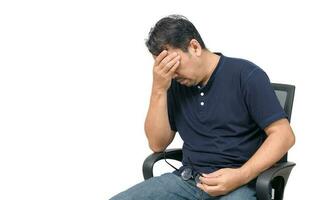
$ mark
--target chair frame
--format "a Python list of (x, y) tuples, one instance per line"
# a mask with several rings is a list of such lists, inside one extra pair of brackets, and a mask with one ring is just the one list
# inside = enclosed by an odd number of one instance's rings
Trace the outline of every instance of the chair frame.
[[(287, 182), (292, 169), (296, 164), (292, 162), (287, 162), (287, 153), (282, 159), (270, 168), (261, 173), (257, 178), (256, 183), (256, 192), (258, 200), (282, 200), (285, 188)], [(168, 149), (163, 152), (155, 153), (148, 156), (145, 160), (143, 164), (143, 175), (145, 180), (153, 177), (153, 168), (155, 163), (160, 160), (164, 159), (164, 154), (167, 159), (171, 159), (176, 160), (182, 162), (182, 149)], [(287, 94), (284, 106), (284, 110), (288, 116), (288, 119), (290, 122), (295, 92), (295, 86), (286, 84), (272, 83), (273, 91), (285, 91)]]

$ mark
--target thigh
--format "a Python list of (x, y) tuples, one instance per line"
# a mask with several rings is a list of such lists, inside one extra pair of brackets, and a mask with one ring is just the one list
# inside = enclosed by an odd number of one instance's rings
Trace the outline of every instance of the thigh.
[(151, 178), (136, 185), (123, 192), (122, 192), (111, 198), (111, 200), (143, 200), (141, 199), (148, 200), (160, 200), (167, 199), (174, 200), (197, 199), (200, 195), (200, 190), (192, 185), (184, 181), (178, 176), (172, 173), (167, 173), (160, 176)]
[(231, 192), (226, 195), (219, 198), (219, 200), (242, 200), (240, 199), (247, 200), (256, 200), (256, 192), (254, 188), (247, 185), (245, 185)]

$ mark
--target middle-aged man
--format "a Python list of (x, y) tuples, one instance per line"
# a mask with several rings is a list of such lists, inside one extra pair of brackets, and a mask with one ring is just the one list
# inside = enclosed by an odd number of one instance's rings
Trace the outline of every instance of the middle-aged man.
[(153, 82), (149, 108), (145, 123), (145, 131), (151, 149), (155, 152), (164, 151), (174, 138), (177, 131), (183, 140), (183, 166), (172, 173), (168, 173), (146, 180), (113, 197), (112, 200), (124, 200), (131, 199), (135, 200), (148, 199), (162, 200), (205, 199), (234, 200), (256, 200), (254, 181), (259, 174), (270, 167), (280, 159), (295, 144), (295, 138), (286, 115), (275, 94), (268, 77), (262, 69), (251, 62), (243, 59), (228, 57), (219, 53), (213, 53), (207, 49), (200, 35), (192, 23), (183, 16), (173, 15), (161, 19), (151, 30), (146, 44), (155, 60), (153, 68)]

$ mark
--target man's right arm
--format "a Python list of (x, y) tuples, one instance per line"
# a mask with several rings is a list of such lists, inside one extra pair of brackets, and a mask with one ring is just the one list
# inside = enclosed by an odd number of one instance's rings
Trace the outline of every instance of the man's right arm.
[(167, 51), (163, 51), (155, 60), (155, 63), (153, 69), (153, 83), (149, 107), (145, 122), (145, 131), (151, 150), (155, 152), (160, 152), (165, 150), (167, 146), (171, 143), (174, 138), (175, 134), (171, 129), (168, 116), (167, 101), (167, 91), (171, 85), (171, 81), (177, 68), (178, 68), (179, 64), (180, 57), (176, 54), (172, 54), (168, 55)]
[(149, 145), (152, 151), (156, 152), (160, 152), (165, 150), (167, 146), (171, 143), (174, 138), (175, 134), (175, 132), (171, 130), (168, 117), (167, 104), (167, 92), (165, 91), (152, 91), (149, 108), (145, 122), (145, 132), (148, 139)]

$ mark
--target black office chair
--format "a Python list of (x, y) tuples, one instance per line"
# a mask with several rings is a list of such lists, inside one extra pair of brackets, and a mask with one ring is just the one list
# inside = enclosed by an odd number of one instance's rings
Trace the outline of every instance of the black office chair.
[[(287, 153), (282, 159), (269, 169), (260, 174), (257, 178), (256, 186), (257, 200), (282, 200), (285, 187), (286, 184), (292, 169), (295, 165), (295, 163), (287, 161)], [(163, 159), (165, 154), (166, 159), (171, 159), (179, 161), (182, 161), (182, 149), (168, 149), (164, 151), (166, 152), (154, 153), (146, 158), (143, 164), (143, 174), (145, 180), (153, 177), (153, 167), (156, 162)], [(295, 86), (291, 85), (272, 83), (275, 92), (281, 105), (288, 116), (288, 120), (290, 121), (293, 103), (295, 90)]]

